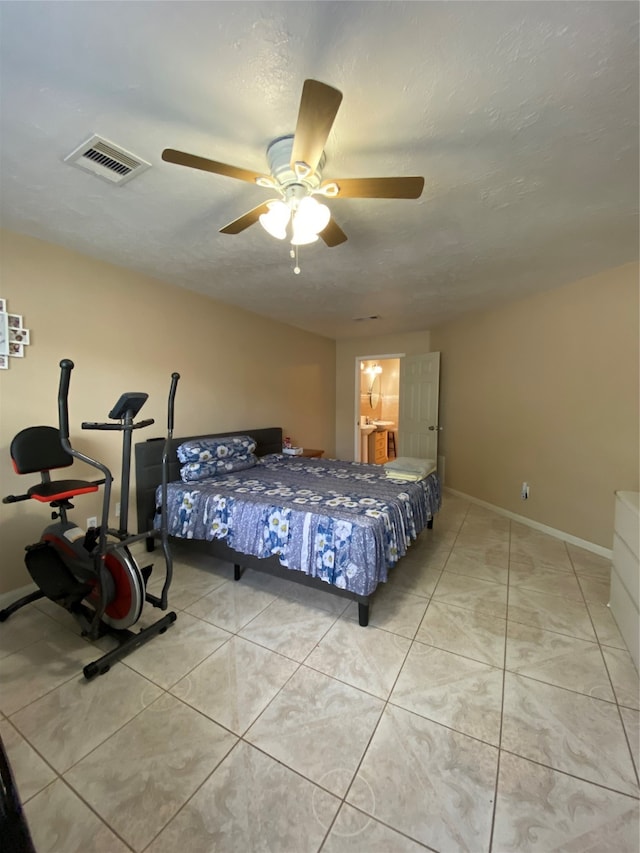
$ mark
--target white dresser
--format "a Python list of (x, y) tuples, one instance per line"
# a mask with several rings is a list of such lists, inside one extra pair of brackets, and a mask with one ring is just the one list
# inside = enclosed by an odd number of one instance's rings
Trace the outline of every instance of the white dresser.
[(610, 591), (610, 608), (635, 664), (636, 668), (640, 670), (640, 628), (639, 611), (640, 589), (640, 492), (618, 491), (615, 495), (615, 504), (613, 562)]

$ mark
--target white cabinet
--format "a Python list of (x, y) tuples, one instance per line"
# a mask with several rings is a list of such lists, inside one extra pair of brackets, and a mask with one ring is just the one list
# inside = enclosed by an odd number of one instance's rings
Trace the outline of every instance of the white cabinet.
[(610, 609), (637, 668), (640, 669), (640, 625), (639, 612), (640, 590), (640, 492), (618, 491), (615, 495), (615, 505), (613, 559), (610, 592)]

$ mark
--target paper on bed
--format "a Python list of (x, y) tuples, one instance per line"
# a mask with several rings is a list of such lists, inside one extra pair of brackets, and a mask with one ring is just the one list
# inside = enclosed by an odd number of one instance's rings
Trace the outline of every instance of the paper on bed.
[(424, 459), (408, 457), (399, 457), (384, 464), (385, 472), (386, 477), (413, 480), (421, 479), (425, 477), (436, 469), (435, 461), (431, 459)]

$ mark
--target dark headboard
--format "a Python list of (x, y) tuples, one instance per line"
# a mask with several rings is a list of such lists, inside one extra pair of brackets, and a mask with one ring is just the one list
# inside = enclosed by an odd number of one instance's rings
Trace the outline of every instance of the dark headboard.
[[(136, 496), (138, 534), (150, 530), (155, 512), (155, 491), (162, 482), (162, 460), (165, 438), (156, 438), (135, 444)], [(170, 444), (169, 459), (168, 482), (179, 480), (181, 464), (177, 458), (176, 452), (179, 445), (188, 440), (226, 436), (249, 435), (257, 441), (256, 455), (260, 457), (272, 453), (282, 453), (282, 428), (278, 427), (229, 431), (213, 434), (173, 438)]]

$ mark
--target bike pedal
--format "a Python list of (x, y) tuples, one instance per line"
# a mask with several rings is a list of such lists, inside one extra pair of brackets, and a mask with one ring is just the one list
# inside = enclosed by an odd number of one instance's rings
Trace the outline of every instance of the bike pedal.
[(99, 538), (100, 532), (100, 528), (90, 528), (86, 531), (83, 543), (83, 547), (87, 552), (92, 553), (96, 546)]

